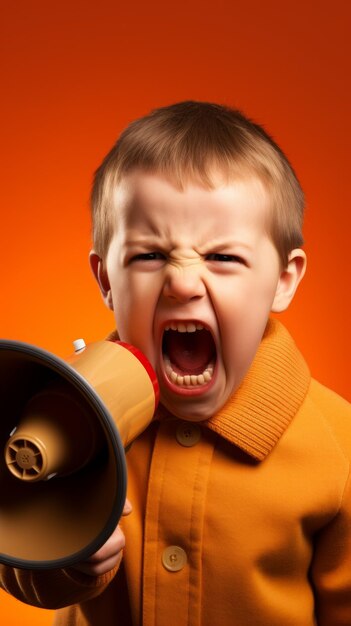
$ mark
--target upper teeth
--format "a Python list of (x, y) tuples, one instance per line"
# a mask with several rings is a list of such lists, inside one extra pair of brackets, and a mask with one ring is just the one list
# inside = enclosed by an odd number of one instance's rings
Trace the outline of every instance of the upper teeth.
[(179, 323), (175, 322), (171, 322), (169, 325), (165, 326), (165, 330), (171, 330), (181, 332), (195, 332), (196, 330), (200, 330), (205, 329), (203, 325), (199, 323), (187, 322), (181, 322)]

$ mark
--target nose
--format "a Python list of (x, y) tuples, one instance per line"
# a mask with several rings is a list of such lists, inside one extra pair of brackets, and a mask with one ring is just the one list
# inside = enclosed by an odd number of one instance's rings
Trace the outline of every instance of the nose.
[(173, 264), (167, 267), (163, 290), (163, 294), (166, 298), (184, 303), (194, 299), (203, 297), (206, 292), (205, 284), (201, 275), (201, 269), (197, 263), (193, 263), (189, 263), (180, 265)]

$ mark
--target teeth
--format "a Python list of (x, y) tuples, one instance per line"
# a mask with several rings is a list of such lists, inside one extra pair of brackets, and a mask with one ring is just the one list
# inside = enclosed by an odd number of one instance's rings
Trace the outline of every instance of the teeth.
[(166, 354), (165, 356), (164, 354), (165, 370), (169, 379), (175, 384), (179, 386), (191, 387), (192, 386), (200, 386), (205, 384), (209, 382), (212, 378), (214, 367), (213, 363), (210, 363), (202, 373), (198, 375), (181, 375), (176, 373), (173, 369), (170, 361)]
[(177, 322), (172, 322), (171, 324), (166, 326), (165, 329), (166, 331), (169, 330), (177, 331), (182, 333), (189, 332), (189, 333), (204, 329), (204, 327), (202, 324), (190, 322), (183, 322), (175, 323)]
[(178, 326), (178, 332), (184, 333), (187, 332), (187, 328), (185, 324), (180, 323)]
[[(193, 375), (187, 374), (183, 376), (174, 371), (168, 356), (164, 355), (165, 370), (168, 377), (174, 384), (185, 387), (200, 386), (204, 385), (212, 379), (214, 368), (214, 363), (209, 363), (205, 370), (200, 375)], [(190, 322), (180, 322), (172, 321), (169, 325), (165, 326), (165, 331), (170, 330), (176, 331), (182, 333), (192, 333), (204, 329), (204, 325), (200, 323)]]

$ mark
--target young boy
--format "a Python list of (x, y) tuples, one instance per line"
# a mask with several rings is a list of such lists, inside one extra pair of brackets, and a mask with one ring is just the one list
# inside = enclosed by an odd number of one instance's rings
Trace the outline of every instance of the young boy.
[(25, 602), (58, 610), (56, 626), (351, 626), (351, 510), (349, 472), (351, 453), (351, 413), (347, 403), (312, 379), (304, 360), (286, 329), (269, 314), (286, 310), (305, 271), (306, 258), (302, 248), (303, 193), (284, 154), (264, 131), (236, 111), (209, 103), (185, 102), (157, 110), (128, 126), (97, 172), (92, 196), (94, 244), (90, 262), (106, 305), (113, 311), (120, 338), (142, 349), (157, 371), (162, 403), (155, 420), (133, 444), (128, 454), (128, 497), (123, 520), (106, 544), (86, 562), (62, 571), (30, 573), (1, 566), (2, 586)]

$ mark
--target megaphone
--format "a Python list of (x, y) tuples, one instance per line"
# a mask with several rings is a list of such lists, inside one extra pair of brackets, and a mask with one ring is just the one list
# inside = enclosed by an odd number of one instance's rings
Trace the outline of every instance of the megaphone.
[(125, 449), (152, 421), (158, 400), (158, 387), (155, 373), (146, 358), (138, 349), (123, 342), (103, 341), (86, 345), (82, 340), (75, 341), (75, 353), (65, 361), (36, 346), (16, 341), (0, 340), (0, 355), (1, 414), (0, 421), (0, 562), (14, 567), (41, 570), (68, 567), (87, 558), (100, 548), (114, 530), (122, 514), (126, 495), (126, 470)]

